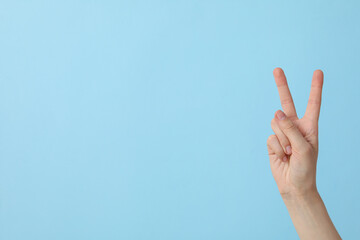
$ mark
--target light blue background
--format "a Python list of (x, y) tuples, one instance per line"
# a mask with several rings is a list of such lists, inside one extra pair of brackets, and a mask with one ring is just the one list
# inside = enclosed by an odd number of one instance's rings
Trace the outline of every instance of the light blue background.
[(271, 175), (265, 142), (271, 133), (270, 122), (275, 111), (280, 108), (277, 90), (272, 75), (272, 70), (279, 66), (285, 69), (300, 117), (305, 111), (313, 70), (320, 68), (325, 74), (322, 110), (320, 120), (320, 152), (318, 166), (318, 188), (343, 239), (359, 239), (360, 188), (359, 127), (360, 116), (359, 111), (360, 18), (358, 1), (153, 1), (0, 1), (0, 240), (97, 239), (149, 240), (188, 239), (297, 239), (296, 233)]

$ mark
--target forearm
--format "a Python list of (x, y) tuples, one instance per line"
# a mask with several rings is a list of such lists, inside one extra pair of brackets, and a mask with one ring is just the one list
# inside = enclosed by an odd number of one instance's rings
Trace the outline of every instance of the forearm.
[(293, 196), (288, 195), (282, 196), (285, 204), (289, 212), (291, 218), (298, 234), (301, 240), (314, 239), (320, 240), (324, 239), (329, 240), (337, 240), (341, 238), (331, 220), (329, 216), (325, 206), (318, 192), (315, 190), (307, 194), (291, 195)]

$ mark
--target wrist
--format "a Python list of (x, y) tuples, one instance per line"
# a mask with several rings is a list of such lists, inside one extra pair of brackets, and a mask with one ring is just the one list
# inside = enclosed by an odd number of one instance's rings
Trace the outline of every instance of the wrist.
[(306, 191), (296, 192), (282, 193), (281, 195), (284, 202), (288, 207), (288, 205), (297, 204), (306, 204), (306, 203), (310, 204), (314, 204), (315, 202), (322, 201), (320, 195), (315, 187)]

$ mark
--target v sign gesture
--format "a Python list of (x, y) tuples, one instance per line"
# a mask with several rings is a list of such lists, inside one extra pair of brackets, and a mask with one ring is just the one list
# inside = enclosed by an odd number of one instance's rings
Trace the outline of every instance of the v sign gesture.
[(319, 194), (316, 185), (316, 168), (318, 152), (318, 122), (320, 111), (321, 100), (323, 81), (323, 72), (320, 70), (316, 70), (313, 75), (309, 99), (305, 114), (302, 118), (298, 118), (291, 94), (289, 89), (285, 75), (281, 68), (276, 68), (273, 73), (278, 90), (283, 111), (278, 110), (271, 122), (271, 126), (275, 134), (270, 136), (267, 141), (268, 150), (271, 170), (281, 195), (288, 209), (296, 229), (301, 239), (341, 239), (333, 225)]
[(273, 71), (280, 98), (280, 100), (284, 113), (280, 110), (276, 112), (275, 116), (271, 123), (271, 126), (275, 134), (270, 136), (268, 140), (268, 148), (272, 173), (279, 188), (280, 194), (287, 194), (291, 193), (298, 194), (308, 191), (316, 191), (316, 164), (318, 152), (318, 120), (320, 111), (322, 84), (323, 86), (323, 74), (321, 70), (317, 70), (314, 72), (308, 105), (304, 117), (300, 119), (298, 118), (292, 97), (284, 73), (281, 68), (277, 68)]

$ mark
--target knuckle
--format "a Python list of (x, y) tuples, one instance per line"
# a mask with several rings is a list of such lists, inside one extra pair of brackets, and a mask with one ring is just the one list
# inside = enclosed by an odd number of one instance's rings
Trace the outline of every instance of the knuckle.
[(270, 146), (274, 141), (276, 137), (275, 135), (270, 135), (267, 140), (267, 145)]

